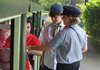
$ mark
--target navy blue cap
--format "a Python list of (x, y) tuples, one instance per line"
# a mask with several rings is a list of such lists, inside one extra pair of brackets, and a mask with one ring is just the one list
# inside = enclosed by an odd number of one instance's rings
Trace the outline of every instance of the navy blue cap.
[(51, 6), (50, 14), (51, 13), (59, 13), (63, 12), (63, 7), (59, 4), (55, 4)]
[(81, 12), (78, 8), (69, 6), (63, 6), (64, 11), (63, 11), (62, 15), (65, 15), (75, 17), (79, 17), (81, 14)]

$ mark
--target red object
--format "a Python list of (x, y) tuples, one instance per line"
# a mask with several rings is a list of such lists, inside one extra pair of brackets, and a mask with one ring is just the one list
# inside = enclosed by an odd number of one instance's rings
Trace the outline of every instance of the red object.
[(3, 48), (10, 48), (10, 36), (9, 36), (6, 41), (5, 46), (4, 44)]
[(0, 48), (1, 50), (4, 45), (6, 41), (6, 39), (4, 35), (5, 32), (1, 30), (0, 31)]
[(39, 42), (38, 38), (31, 34), (27, 34), (29, 35), (26, 37), (26, 46), (39, 46), (40, 44), (40, 40)]
[[(27, 34), (29, 35), (26, 37), (26, 46), (39, 46), (40, 44), (40, 40), (39, 42), (38, 38), (31, 34)], [(6, 41), (5, 46), (4, 44), (3, 48), (10, 48), (10, 36), (9, 36)]]
[(32, 68), (28, 59), (26, 62), (26, 70), (32, 70)]
[[(27, 34), (29, 35), (26, 37), (26, 46), (39, 46), (40, 44), (40, 40), (39, 42), (38, 38), (31, 34)], [(10, 48), (10, 36), (9, 36), (6, 41), (5, 46), (4, 44), (3, 48)], [(32, 68), (28, 59), (26, 62), (26, 70), (32, 70)]]
[(65, 25), (64, 29), (68, 28), (68, 25)]

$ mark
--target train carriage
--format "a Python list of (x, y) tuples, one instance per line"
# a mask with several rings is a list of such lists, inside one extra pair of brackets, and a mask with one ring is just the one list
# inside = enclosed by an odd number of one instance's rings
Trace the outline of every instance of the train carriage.
[[(25, 37), (26, 39), (25, 33), (26, 35), (26, 26), (25, 22), (26, 24), (27, 13), (31, 12), (29, 13), (33, 14), (31, 16), (33, 17), (33, 21), (31, 33), (37, 36), (38, 38), (40, 29), (41, 22), (41, 18), (43, 7), (35, 3), (30, 0), (0, 0), (0, 23), (4, 21), (5, 21), (9, 20), (11, 24), (11, 25), (8, 26), (8, 27), (5, 25), (0, 24), (0, 29), (4, 29), (9, 28), (11, 29), (11, 46), (10, 50), (11, 48), (10, 53), (10, 70), (25, 70), (26, 66), (25, 68), (26, 64), (26, 51), (25, 44), (26, 46), (26, 41)], [(38, 67), (39, 63), (39, 62), (36, 61), (40, 58), (38, 57), (36, 57), (34, 70), (38, 70), (39, 66)]]

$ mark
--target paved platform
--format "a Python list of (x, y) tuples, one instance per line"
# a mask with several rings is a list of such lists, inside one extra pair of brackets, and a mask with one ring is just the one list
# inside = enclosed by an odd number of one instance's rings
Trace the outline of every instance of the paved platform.
[(88, 46), (88, 51), (85, 53), (84, 54), (83, 60), (81, 61), (81, 65), (80, 70), (100, 70), (100, 50), (98, 49), (94, 46), (92, 46), (94, 45), (89, 42), (88, 44), (89, 48)]

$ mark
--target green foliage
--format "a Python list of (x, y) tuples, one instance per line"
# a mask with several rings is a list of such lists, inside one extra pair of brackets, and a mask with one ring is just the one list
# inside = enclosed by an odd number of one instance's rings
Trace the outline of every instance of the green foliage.
[[(64, 6), (65, 5), (70, 5), (71, 1), (72, 0), (32, 0), (32, 1), (37, 3), (43, 6), (44, 8), (44, 10), (49, 11), (51, 6), (51, 5), (56, 4), (60, 4)], [(83, 4), (85, 0), (76, 0), (76, 3), (81, 4)]]
[[(70, 5), (70, 4), (72, 0), (32, 0), (32, 1), (37, 3), (43, 6), (44, 8), (44, 10), (49, 11), (51, 6), (51, 5), (56, 4), (60, 4), (64, 6), (66, 5)], [(85, 0), (76, 0), (76, 3), (79, 4), (84, 4), (85, 2)], [(75, 0), (73, 0), (73, 1), (74, 1)]]
[(90, 0), (91, 2), (96, 1), (100, 1), (100, 0)]
[(32, 0), (32, 1), (37, 3), (44, 7), (44, 10), (48, 11), (49, 10), (50, 10), (51, 5), (56, 4), (58, 4), (65, 5), (65, 1), (67, 0)]
[(39, 2), (43, 7), (44, 5), (45, 10), (50, 10), (51, 5), (55, 4), (59, 4), (63, 5), (64, 1), (65, 0), (39, 0)]
[(85, 10), (86, 6), (83, 4), (76, 4), (77, 8), (78, 6), (82, 12)]
[(86, 4), (86, 8), (84, 12), (83, 13), (84, 22), (86, 23), (86, 27), (88, 31), (89, 35), (90, 35), (95, 38), (98, 38), (100, 41), (100, 1), (91, 1), (93, 2), (89, 2)]

